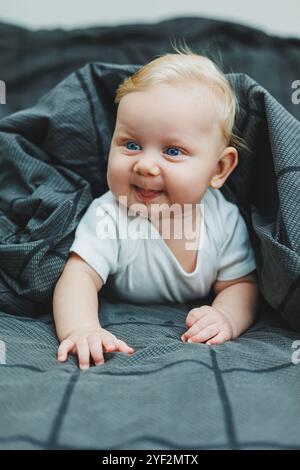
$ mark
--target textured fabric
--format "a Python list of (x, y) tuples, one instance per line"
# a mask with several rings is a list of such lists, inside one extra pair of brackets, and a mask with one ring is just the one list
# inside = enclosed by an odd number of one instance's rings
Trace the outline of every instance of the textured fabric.
[(274, 317), (266, 316), (241, 337), (218, 346), (182, 343), (179, 339), (184, 330), (184, 322), (189, 306), (156, 305), (140, 306), (108, 303), (104, 298), (101, 302), (101, 317), (103, 326), (135, 348), (135, 353), (130, 356), (120, 353), (109, 353), (105, 355), (106, 362), (101, 366), (91, 368), (85, 373), (79, 371), (74, 356), (62, 365), (56, 361), (55, 356), (58, 344), (53, 327), (46, 318), (35, 319), (2, 314), (0, 318), (1, 337), (7, 342), (7, 365), (0, 366), (1, 399), (0, 449), (184, 449), (300, 449), (299, 391), (300, 383), (299, 366), (291, 362), (293, 342), (300, 336), (274, 325)]
[[(270, 38), (254, 30), (202, 20), (179, 19), (173, 22), (155, 25), (95, 29), (73, 32), (30, 32), (16, 28), (1, 28), (1, 48), (8, 93), (12, 93), (17, 108), (32, 104), (37, 96), (70, 68), (78, 68), (78, 60), (87, 61), (97, 51), (106, 50), (108, 64), (90, 64), (73, 74), (42, 98), (36, 106), (5, 118), (0, 123), (0, 356), (3, 363), (3, 343), (6, 347), (6, 364), (0, 365), (0, 444), (1, 448), (198, 449), (299, 448), (299, 365), (292, 363), (293, 341), (299, 339), (300, 324), (299, 251), (299, 172), (300, 124), (271, 96), (270, 91), (296, 116), (300, 108), (291, 104), (290, 87), (292, 79), (299, 79), (299, 41)], [(234, 62), (238, 70), (245, 69), (269, 90), (242, 74), (233, 74), (229, 76), (242, 104), (237, 126), (251, 149), (251, 153), (241, 152), (239, 165), (222, 190), (225, 197), (238, 205), (246, 222), (255, 253), (261, 298), (259, 321), (242, 337), (218, 346), (182, 344), (179, 340), (187, 313), (192, 306), (115, 304), (104, 298), (99, 302), (102, 325), (133, 346), (137, 352), (130, 357), (117, 353), (109, 354), (104, 365), (84, 373), (79, 371), (74, 357), (63, 365), (57, 363), (55, 356), (58, 344), (51, 319), (51, 303), (54, 286), (62, 270), (79, 221), (92, 200), (107, 191), (105, 179), (108, 150), (115, 118), (114, 91), (123, 78), (136, 70), (138, 66), (116, 65), (119, 60), (138, 65), (168, 48), (170, 33), (177, 29), (203, 41), (215, 37), (222, 46), (229, 70)], [(13, 38), (17, 38), (20, 53), (12, 61)], [(115, 54), (109, 46), (114, 40)], [(32, 60), (23, 51), (27, 48)]]
[[(200, 236), (198, 243), (197, 263), (193, 272), (186, 272), (152, 223), (148, 220), (147, 215), (127, 215), (127, 208), (119, 204), (110, 190), (94, 200), (80, 221), (75, 233), (75, 238), (69, 250), (77, 253), (96, 271), (105, 283), (106, 290), (114, 300), (143, 304), (171, 302), (180, 303), (188, 302), (208, 295), (216, 279), (229, 280), (244, 276), (256, 268), (254, 253), (250, 243), (246, 225), (236, 205), (226, 200), (220, 191), (208, 188), (198, 206)], [(186, 242), (191, 245), (192, 241)]]

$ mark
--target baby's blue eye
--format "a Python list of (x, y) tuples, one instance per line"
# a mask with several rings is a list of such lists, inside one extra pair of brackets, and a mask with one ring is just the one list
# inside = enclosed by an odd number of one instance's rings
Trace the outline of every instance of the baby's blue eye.
[[(167, 154), (170, 156), (177, 156), (180, 154), (176, 153), (177, 152), (181, 152), (178, 148), (174, 147), (169, 147), (167, 150)], [(168, 153), (168, 149), (169, 150), (173, 151), (170, 153)], [(175, 151), (175, 154), (174, 152)]]
[[(137, 146), (138, 146), (136, 143), (131, 141), (132, 142), (127, 142), (126, 144), (126, 148), (129, 150), (137, 150), (137, 149), (132, 147)], [(131, 148), (128, 147), (131, 146)]]

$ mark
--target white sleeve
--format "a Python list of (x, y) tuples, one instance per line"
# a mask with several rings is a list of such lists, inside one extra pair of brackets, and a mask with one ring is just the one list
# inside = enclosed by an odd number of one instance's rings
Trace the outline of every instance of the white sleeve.
[(229, 203), (223, 213), (223, 223), (224, 237), (223, 242), (218, 253), (217, 270), (217, 275), (215, 279), (225, 281), (235, 279), (245, 275), (256, 269), (256, 265), (254, 253), (250, 240), (246, 223), (243, 218), (237, 206), (231, 203)]
[(69, 252), (73, 251), (83, 258), (100, 276), (105, 284), (109, 274), (116, 272), (118, 266), (119, 242), (118, 231), (116, 225), (116, 221), (99, 203), (97, 197), (90, 205), (80, 221), (76, 229), (74, 241), (69, 249)]

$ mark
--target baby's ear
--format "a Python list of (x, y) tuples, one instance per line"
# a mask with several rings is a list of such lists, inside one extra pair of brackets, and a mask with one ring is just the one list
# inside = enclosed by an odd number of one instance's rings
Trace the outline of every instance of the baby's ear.
[(227, 146), (223, 151), (219, 158), (217, 165), (216, 172), (211, 181), (210, 186), (215, 189), (218, 189), (223, 186), (223, 185), (227, 179), (234, 170), (238, 164), (238, 153), (236, 149), (231, 146)]
[(236, 148), (232, 146), (227, 146), (222, 153), (222, 159), (226, 159), (226, 164), (229, 172), (230, 169), (230, 172), (227, 177), (228, 177), (231, 172), (235, 169), (238, 164), (238, 152)]

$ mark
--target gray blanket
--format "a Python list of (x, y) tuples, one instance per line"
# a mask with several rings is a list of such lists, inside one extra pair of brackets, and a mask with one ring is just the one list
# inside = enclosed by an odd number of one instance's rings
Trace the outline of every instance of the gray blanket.
[(91, 200), (107, 190), (105, 178), (108, 152), (115, 119), (114, 92), (120, 81), (139, 67), (100, 63), (88, 65), (70, 76), (41, 99), (36, 106), (4, 118), (0, 123), (0, 154), (1, 158), (0, 189), (0, 350), (1, 400), (0, 447), (5, 448), (193, 449), (300, 448), (299, 368), (293, 342), (299, 338), (300, 325), (299, 248), (300, 241), (299, 212), (300, 124), (267, 91), (245, 74), (228, 75), (242, 104), (236, 125), (251, 149), (250, 153), (241, 152), (239, 165), (222, 191), (227, 198), (238, 204), (247, 224), (256, 256), (260, 291), (260, 315), (254, 326), (242, 337), (218, 346), (180, 343), (185, 318), (190, 308), (211, 302), (211, 295), (193, 305), (140, 305), (119, 304), (100, 295), (100, 313), (102, 325), (133, 346), (137, 352), (129, 357), (119, 353), (106, 354), (106, 363), (85, 373), (79, 371), (74, 357), (64, 365), (58, 364), (55, 357), (58, 343), (53, 329), (52, 308), (53, 288), (64, 266), (77, 224)]
[(2, 314), (0, 318), (0, 330), (7, 343), (7, 364), (0, 367), (1, 393), (0, 448), (19, 449), (290, 449), (300, 448), (299, 433), (299, 405), (300, 365), (292, 364), (292, 342), (300, 336), (273, 325), (275, 320), (266, 316), (240, 338), (217, 346), (201, 344), (183, 344), (179, 339), (183, 331), (184, 320), (190, 306), (150, 305), (146, 307), (107, 302), (104, 298), (101, 303), (101, 315), (103, 326), (133, 346), (137, 352), (131, 356), (120, 353), (107, 353), (105, 365), (90, 368), (87, 372), (80, 372), (73, 357), (63, 366), (54, 359), (58, 345), (51, 322), (45, 318), (35, 319)]

